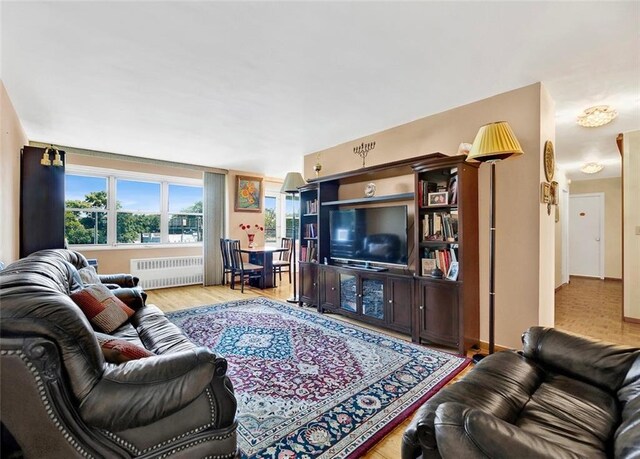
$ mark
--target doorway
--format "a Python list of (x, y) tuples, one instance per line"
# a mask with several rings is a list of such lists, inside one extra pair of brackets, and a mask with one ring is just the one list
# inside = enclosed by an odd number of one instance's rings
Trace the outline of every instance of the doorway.
[(569, 198), (569, 275), (592, 277), (604, 279), (604, 193), (591, 193), (587, 194), (573, 194)]

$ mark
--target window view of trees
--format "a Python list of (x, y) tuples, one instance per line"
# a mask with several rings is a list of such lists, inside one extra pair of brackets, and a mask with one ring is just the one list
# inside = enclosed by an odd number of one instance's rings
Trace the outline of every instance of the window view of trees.
[[(69, 244), (105, 244), (109, 243), (108, 222), (110, 218), (116, 218), (116, 233), (114, 238), (117, 243), (128, 244), (161, 243), (186, 243), (201, 242), (203, 234), (202, 197), (202, 187), (122, 180), (116, 181), (116, 194), (115, 211), (108, 212), (107, 177), (92, 177), (67, 174), (66, 179), (65, 235)], [(168, 228), (162, 230), (161, 193), (161, 186), (167, 186), (170, 212), (167, 216)], [(108, 179), (116, 180), (113, 176)]]
[(277, 242), (276, 223), (277, 216), (276, 215), (276, 197), (272, 196), (265, 196), (265, 210), (264, 214), (265, 216), (264, 227), (265, 239), (265, 243), (273, 243)]

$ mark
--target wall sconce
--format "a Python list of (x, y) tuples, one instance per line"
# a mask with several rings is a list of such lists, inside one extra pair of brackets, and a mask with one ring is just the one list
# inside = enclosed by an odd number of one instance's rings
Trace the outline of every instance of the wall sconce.
[[(59, 150), (55, 149), (52, 144), (50, 147), (46, 147), (41, 160), (40, 164), (48, 167), (52, 165), (55, 167), (60, 167), (64, 166)], [(50, 156), (50, 151), (54, 151), (55, 153), (53, 161), (51, 161)]]

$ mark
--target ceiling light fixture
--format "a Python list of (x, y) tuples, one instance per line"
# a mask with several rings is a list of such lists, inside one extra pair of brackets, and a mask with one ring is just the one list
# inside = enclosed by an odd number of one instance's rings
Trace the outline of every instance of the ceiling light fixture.
[(584, 173), (589, 174), (594, 174), (599, 172), (605, 167), (601, 164), (593, 162), (585, 164), (580, 170)]
[(584, 127), (599, 127), (607, 124), (617, 117), (617, 111), (606, 105), (601, 105), (588, 108), (584, 110), (583, 114), (579, 115), (577, 119), (578, 124)]

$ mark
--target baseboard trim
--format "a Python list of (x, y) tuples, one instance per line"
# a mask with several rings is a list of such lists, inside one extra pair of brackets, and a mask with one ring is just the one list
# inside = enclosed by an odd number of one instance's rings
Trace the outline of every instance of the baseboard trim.
[(639, 324), (640, 324), (640, 319), (636, 318), (628, 317), (624, 316), (623, 319), (624, 322)]
[(555, 291), (556, 293), (564, 287), (568, 285), (568, 283), (564, 283), (559, 286), (555, 288)]
[[(489, 346), (488, 342), (480, 341), (479, 344), (480, 350), (488, 352)], [(495, 351), (497, 352), (501, 351), (512, 350), (512, 348), (501, 346), (496, 344), (495, 347)]]
[(622, 282), (622, 278), (605, 277), (604, 280), (607, 281)]

